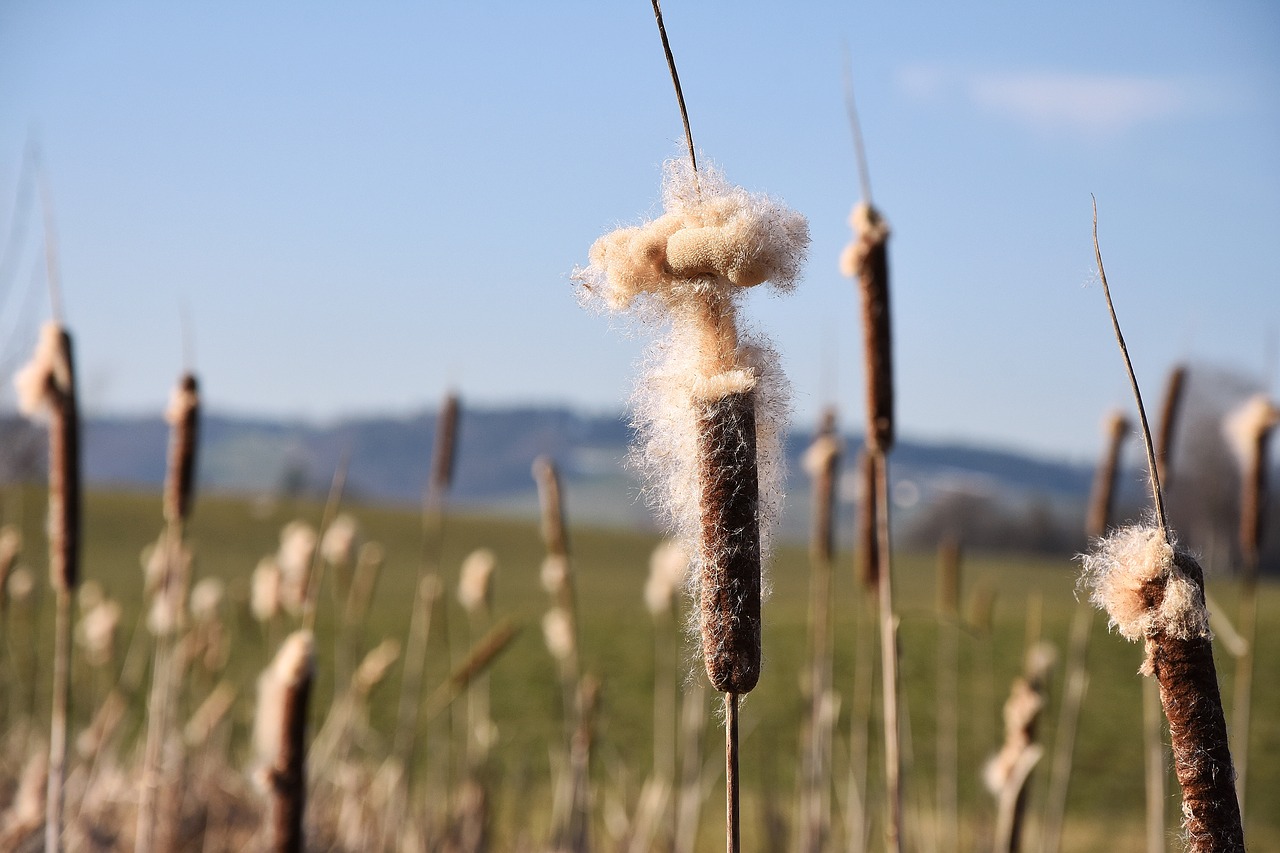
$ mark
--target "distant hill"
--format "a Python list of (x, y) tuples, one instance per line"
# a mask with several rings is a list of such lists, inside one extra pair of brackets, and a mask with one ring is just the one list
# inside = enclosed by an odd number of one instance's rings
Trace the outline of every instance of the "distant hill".
[[(209, 414), (203, 419), (198, 475), (201, 488), (251, 494), (323, 493), (342, 454), (350, 453), (347, 493), (350, 499), (386, 503), (417, 503), (427, 480), (437, 413), (426, 411), (406, 417), (351, 418), (321, 425)], [(570, 520), (595, 523), (653, 525), (639, 497), (639, 483), (624, 464), (631, 431), (623, 417), (588, 415), (557, 407), (463, 408), (452, 503), (461, 507), (522, 514), (536, 511), (536, 495), (530, 472), (532, 461), (541, 453), (555, 458), (562, 472)], [(967, 495), (1005, 507), (1044, 506), (1070, 517), (1086, 499), (1092, 471), (1082, 466), (1002, 450), (954, 444), (929, 444), (903, 440), (895, 448), (892, 467), (895, 498), (902, 523), (948, 497)], [(90, 484), (156, 488), (163, 482), (168, 427), (159, 417), (91, 417), (84, 440), (86, 474)], [(797, 461), (811, 437), (796, 433), (788, 437), (786, 448), (790, 477), (783, 533), (801, 535), (807, 527), (807, 487)], [(840, 499), (848, 506), (854, 498), (853, 455), (862, 437), (848, 436)]]

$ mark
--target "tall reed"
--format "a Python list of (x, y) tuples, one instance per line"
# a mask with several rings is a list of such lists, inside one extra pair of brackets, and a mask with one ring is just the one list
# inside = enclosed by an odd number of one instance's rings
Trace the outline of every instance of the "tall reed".
[(34, 357), (16, 376), (19, 405), (25, 415), (48, 417), (49, 477), (49, 507), (48, 524), (50, 580), (55, 596), (55, 643), (53, 667), (53, 689), (46, 803), (45, 849), (51, 853), (61, 850), (70, 692), (71, 642), (71, 596), (79, 580), (81, 537), (81, 484), (80, 427), (72, 343), (69, 333), (55, 321), (43, 325)]
[(310, 631), (300, 630), (287, 637), (272, 663), (259, 679), (259, 691), (254, 733), (261, 769), (260, 778), (268, 794), (267, 836), (272, 853), (299, 853), (304, 847), (304, 822), (306, 803), (306, 721), (314, 674), (314, 640)]
[(1084, 559), (1083, 583), (1092, 589), (1092, 602), (1109, 613), (1111, 623), (1126, 639), (1144, 641), (1145, 658), (1139, 673), (1153, 677), (1159, 682), (1161, 703), (1169, 723), (1176, 775), (1182, 790), (1184, 822), (1190, 853), (1234, 853), (1245, 850), (1241, 814), (1234, 786), (1235, 776), (1213, 658), (1202, 570), (1191, 554), (1179, 547), (1167, 521), (1151, 435), (1140, 392), (1112, 301), (1098, 245), (1096, 205), (1094, 211), (1094, 249), (1100, 277), (1112, 324), (1134, 395), (1147, 455), (1154, 509), (1154, 523), (1124, 527), (1096, 542)]

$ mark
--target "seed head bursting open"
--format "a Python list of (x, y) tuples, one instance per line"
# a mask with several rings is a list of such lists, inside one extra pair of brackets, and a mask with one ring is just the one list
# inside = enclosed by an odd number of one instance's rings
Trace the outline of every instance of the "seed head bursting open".
[(787, 388), (774, 351), (763, 337), (740, 332), (736, 305), (745, 289), (767, 282), (779, 293), (795, 287), (809, 242), (807, 220), (774, 200), (731, 186), (715, 168), (695, 172), (686, 160), (671, 160), (664, 166), (663, 215), (641, 226), (620, 228), (598, 239), (590, 249), (588, 266), (573, 273), (584, 303), (631, 314), (664, 326), (648, 355), (632, 400), (633, 422), (640, 437), (631, 459), (646, 475), (648, 497), (695, 557), (690, 579), (698, 606), (692, 609), (710, 679), (719, 691), (740, 694), (751, 691), (759, 677), (761, 565), (781, 502), (779, 438), (787, 413)]

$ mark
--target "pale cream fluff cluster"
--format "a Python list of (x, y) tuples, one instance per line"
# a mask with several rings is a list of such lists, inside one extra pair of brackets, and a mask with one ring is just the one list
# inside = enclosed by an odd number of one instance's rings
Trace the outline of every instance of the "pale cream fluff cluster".
[(259, 762), (264, 766), (270, 767), (277, 761), (284, 735), (286, 701), (288, 693), (312, 674), (314, 665), (314, 638), (310, 631), (298, 630), (287, 637), (271, 663), (259, 678), (257, 704), (254, 728), (254, 743)]
[[(1171, 543), (1159, 526), (1148, 523), (1122, 527), (1096, 542), (1091, 552), (1082, 556), (1083, 572), (1081, 583), (1091, 589), (1091, 602), (1108, 613), (1111, 627), (1131, 641), (1143, 640), (1159, 633), (1178, 639), (1209, 638), (1208, 614), (1200, 584), (1180, 567), (1175, 543)], [(1153, 602), (1153, 585), (1162, 588), (1158, 603)], [(1143, 665), (1142, 674), (1150, 674), (1150, 658)]]
[(653, 344), (632, 399), (633, 421), (640, 435), (631, 461), (647, 475), (646, 498), (671, 525), (690, 553), (697, 553), (699, 498), (697, 459), (699, 406), (737, 392), (754, 391), (760, 504), (759, 513), (762, 551), (767, 554), (770, 530), (780, 511), (782, 475), (780, 437), (788, 411), (788, 389), (775, 352), (763, 337), (740, 333), (736, 303), (745, 289), (768, 281), (779, 293), (794, 289), (810, 242), (806, 218), (770, 198), (730, 185), (714, 167), (695, 172), (685, 159), (666, 163), (663, 186), (663, 215), (641, 226), (620, 228), (597, 240), (589, 252), (590, 265), (574, 272), (584, 302), (665, 324), (666, 332)]
[(70, 369), (63, 356), (61, 342), (63, 331), (61, 326), (51, 320), (42, 326), (34, 353), (30, 361), (17, 372), (14, 379), (19, 410), (28, 417), (36, 417), (45, 413), (50, 401), (49, 392), (51, 386), (65, 388), (70, 387)]

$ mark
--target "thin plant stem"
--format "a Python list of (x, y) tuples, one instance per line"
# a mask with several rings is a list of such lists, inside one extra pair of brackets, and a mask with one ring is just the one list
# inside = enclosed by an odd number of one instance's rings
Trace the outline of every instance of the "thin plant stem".
[(71, 627), (71, 591), (69, 587), (60, 586), (55, 589), (55, 639), (50, 740), (46, 804), (45, 850), (54, 853), (62, 850), (62, 832), (68, 737), (68, 724), (70, 681)]
[(872, 453), (876, 461), (878, 546), (880, 563), (878, 580), (883, 712), (886, 798), (889, 811), (885, 829), (887, 849), (896, 853), (902, 850), (902, 836), (903, 826), (901, 776), (902, 769), (898, 691), (897, 620), (893, 607), (891, 565), (890, 520), (887, 458), (883, 452), (876, 451)]
[(696, 154), (691, 132), (691, 127), (673, 55), (670, 46), (663, 19), (659, 0), (652, 0), (652, 5), (660, 35), (665, 56), (673, 83), (677, 99), (685, 136), (686, 144), (692, 168), (696, 175), (697, 169)]
[(1099, 275), (1115, 336), (1122, 355), (1126, 370), (1135, 399), (1141, 426), (1141, 431), (1147, 456), (1153, 504), (1157, 522), (1168, 542), (1169, 536), (1169, 528), (1161, 490), (1155, 448), (1137, 380), (1110, 293), (1099, 245), (1096, 197), (1093, 201), (1093, 240)]
[(1043, 853), (1059, 853), (1073, 760), (1075, 740), (1078, 733), (1080, 714), (1089, 681), (1087, 655), (1094, 609), (1086, 602), (1080, 602), (1072, 619), (1067, 662), (1066, 682), (1057, 724), (1048, 798), (1046, 802), (1042, 848)]
[(724, 700), (726, 719), (726, 836), (728, 853), (741, 853), (740, 819), (740, 785), (738, 711), (739, 696), (734, 693), (724, 693)]
[(1164, 835), (1165, 823), (1166, 772), (1163, 754), (1162, 725), (1162, 712), (1160, 703), (1159, 686), (1155, 679), (1143, 679), (1141, 684), (1143, 711), (1143, 734), (1145, 758), (1146, 796), (1146, 841), (1148, 853), (1164, 853), (1166, 848)]
[(846, 108), (851, 128), (862, 198), (869, 205), (873, 204), (869, 169), (855, 99), (851, 64), (846, 46), (844, 54), (844, 85)]

